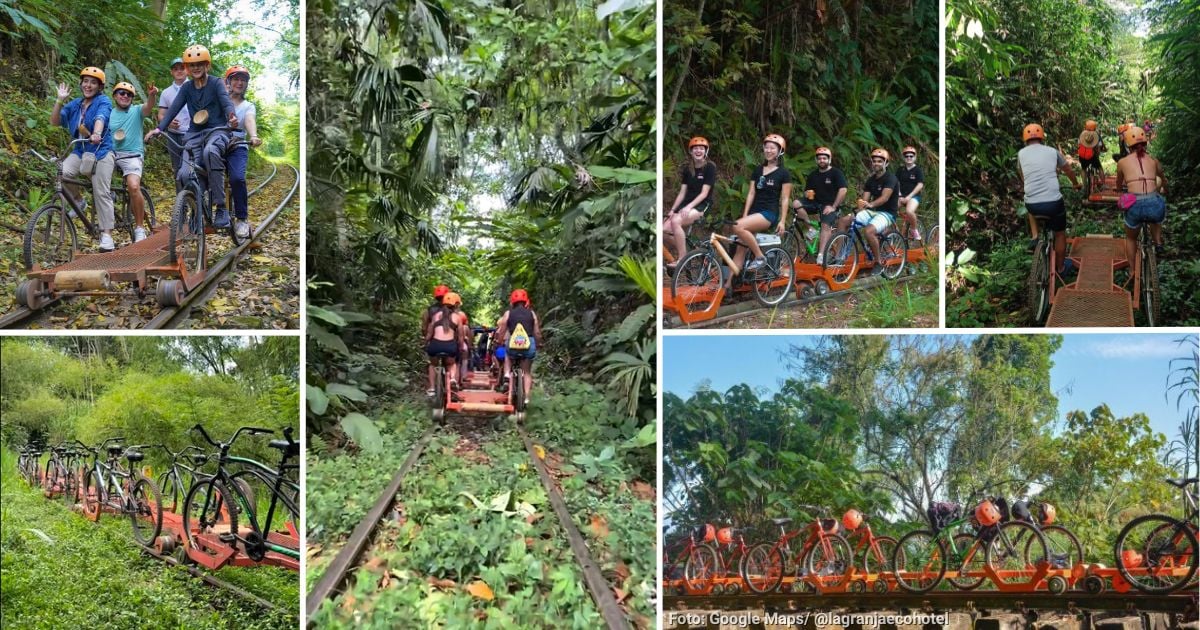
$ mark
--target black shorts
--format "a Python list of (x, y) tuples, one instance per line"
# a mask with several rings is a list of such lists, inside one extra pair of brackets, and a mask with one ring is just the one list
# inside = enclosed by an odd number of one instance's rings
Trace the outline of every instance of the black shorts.
[(428, 342), (425, 350), (429, 357), (439, 357), (456, 358), (459, 353), (459, 343), (453, 340), (432, 340)]
[(1100, 154), (1097, 150), (1092, 159), (1087, 160), (1080, 158), (1081, 169), (1086, 169), (1090, 167), (1098, 170), (1102, 169), (1100, 157)]
[(830, 204), (822, 204), (818, 202), (805, 200), (801, 202), (801, 206), (808, 214), (810, 219), (815, 216), (819, 218), (820, 223), (835, 228), (840, 214), (836, 206), (834, 210), (828, 214), (822, 214), (824, 207)]
[(1045, 217), (1047, 220), (1047, 228), (1056, 231), (1064, 231), (1066, 228), (1066, 216), (1064, 199), (1060, 199), (1052, 202), (1030, 203), (1025, 204), (1028, 212), (1036, 217)]

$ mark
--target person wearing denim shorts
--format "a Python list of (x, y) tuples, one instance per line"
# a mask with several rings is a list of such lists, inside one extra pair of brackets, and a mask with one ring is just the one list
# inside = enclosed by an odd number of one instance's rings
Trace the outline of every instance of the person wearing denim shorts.
[(734, 255), (734, 265), (740, 270), (746, 257), (747, 247), (756, 257), (745, 267), (748, 271), (763, 266), (763, 254), (754, 233), (774, 231), (781, 236), (786, 228), (786, 214), (792, 186), (790, 173), (783, 164), (783, 155), (786, 150), (786, 143), (782, 136), (768, 133), (763, 142), (764, 162), (753, 171), (742, 216), (732, 227), (740, 245)]
[(1018, 152), (1018, 172), (1021, 177), (1024, 190), (1024, 199), (1031, 231), (1030, 252), (1036, 246), (1038, 235), (1037, 217), (1046, 218), (1048, 222), (1047, 227), (1055, 232), (1053, 247), (1060, 267), (1054, 271), (1061, 275), (1073, 270), (1073, 263), (1066, 259), (1066, 229), (1067, 225), (1065, 205), (1059, 185), (1058, 172), (1063, 171), (1071, 181), (1074, 188), (1078, 190), (1081, 185), (1065, 156), (1055, 148), (1043, 144), (1046, 134), (1040, 125), (1032, 123), (1024, 127), (1022, 135), (1025, 147)]
[(1137, 241), (1142, 225), (1147, 225), (1157, 253), (1161, 253), (1163, 243), (1161, 225), (1165, 217), (1166, 202), (1163, 197), (1167, 183), (1158, 160), (1147, 154), (1147, 136), (1142, 128), (1131, 126), (1125, 132), (1124, 139), (1131, 153), (1117, 163), (1117, 189), (1124, 189), (1135, 196), (1135, 202), (1125, 212), (1126, 255), (1132, 261), (1137, 249)]

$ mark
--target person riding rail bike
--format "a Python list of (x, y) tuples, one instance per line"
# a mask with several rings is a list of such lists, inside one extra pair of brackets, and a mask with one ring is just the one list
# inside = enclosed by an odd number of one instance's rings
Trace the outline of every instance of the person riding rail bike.
[(119, 82), (113, 89), (115, 104), (109, 122), (115, 138), (114, 146), (115, 166), (121, 173), (125, 183), (135, 221), (133, 242), (138, 242), (146, 238), (145, 221), (145, 202), (140, 191), (145, 152), (142, 129), (142, 119), (151, 115), (153, 99), (159, 90), (151, 83), (147, 90), (148, 96), (147, 101), (137, 108), (132, 106), (135, 93), (133, 86), (126, 82)]
[[(791, 174), (784, 165), (783, 156), (786, 151), (786, 142), (782, 136), (773, 133), (765, 136), (762, 146), (764, 160), (753, 172), (747, 194), (742, 217), (734, 224), (732, 230), (742, 247), (738, 247), (734, 257), (735, 266), (741, 270), (748, 251), (754, 253), (755, 259), (745, 266), (745, 270), (754, 270), (764, 265), (764, 256), (754, 233), (774, 231), (782, 236), (787, 226), (787, 212), (791, 195), (792, 181)], [(731, 272), (728, 282), (732, 282), (733, 276)]]
[(917, 212), (921, 199), (921, 194), (924, 189), (924, 179), (923, 170), (916, 163), (917, 150), (912, 146), (905, 146), (902, 150), (902, 158), (904, 163), (896, 170), (895, 175), (899, 184), (898, 195), (898, 208), (904, 211), (904, 222), (907, 227), (910, 240), (917, 241), (922, 239), (918, 221)]
[[(84, 143), (75, 144), (70, 155), (62, 162), (63, 177), (68, 180), (90, 179), (101, 233), (99, 247), (101, 252), (111, 252), (116, 247), (111, 233), (115, 225), (114, 199), (111, 194), (111, 180), (115, 162), (112, 137), (108, 124), (112, 109), (112, 102), (103, 92), (106, 76), (100, 68), (89, 66), (80, 71), (80, 86), (83, 96), (64, 104), (71, 93), (66, 83), (59, 83), (56, 101), (50, 117), (51, 124), (63, 126), (70, 134), (72, 139), (86, 139)], [(64, 192), (82, 207), (86, 203), (79, 185), (64, 181)]]
[(699, 219), (712, 207), (717, 177), (717, 169), (715, 164), (708, 160), (709, 143), (705, 137), (692, 137), (688, 144), (690, 163), (683, 166), (680, 172), (682, 184), (671, 211), (663, 220), (663, 233), (664, 243), (677, 259), (682, 258), (687, 252), (685, 233), (686, 228)]
[(529, 401), (533, 378), (532, 363), (536, 355), (536, 350), (542, 337), (539, 320), (536, 313), (532, 310), (527, 292), (523, 289), (515, 289), (510, 296), (510, 308), (505, 312), (497, 323), (498, 345), (505, 347), (504, 370), (502, 378), (496, 390), (505, 393), (511, 378), (513, 360), (520, 361), (520, 365), (525, 375), (523, 392), (514, 392), (523, 396), (526, 405)]
[(1074, 268), (1073, 262), (1065, 258), (1067, 217), (1057, 173), (1061, 171), (1067, 175), (1076, 191), (1082, 187), (1069, 163), (1060, 151), (1044, 144), (1045, 132), (1039, 124), (1032, 123), (1023, 128), (1022, 136), (1025, 147), (1018, 152), (1018, 170), (1024, 190), (1024, 199), (1031, 231), (1030, 252), (1036, 247), (1038, 236), (1037, 217), (1048, 219), (1048, 228), (1055, 232), (1053, 247), (1060, 267), (1054, 271), (1060, 275), (1068, 273)]
[[(844, 201), (848, 188), (847, 181), (842, 171), (832, 165), (832, 149), (822, 146), (816, 149), (814, 157), (818, 167), (807, 175), (804, 196), (793, 201), (792, 207), (798, 214), (800, 225), (807, 229), (810, 219), (808, 212), (817, 212), (821, 223), (816, 263), (822, 265), (824, 248), (838, 219), (838, 209)], [(806, 237), (811, 240), (816, 234), (807, 234)]]
[(1081, 169), (1085, 175), (1091, 171), (1095, 173), (1102, 173), (1101, 157), (1107, 150), (1098, 129), (1098, 122), (1089, 119), (1085, 123), (1085, 127), (1078, 138), (1077, 155), (1080, 160)]
[(899, 182), (894, 174), (887, 171), (890, 156), (884, 148), (876, 148), (871, 153), (871, 168), (870, 175), (863, 185), (861, 196), (857, 203), (859, 211), (856, 215), (846, 215), (839, 220), (839, 229), (846, 232), (855, 221), (866, 226), (862, 232), (876, 263), (873, 274), (880, 275), (885, 271), (886, 261), (882, 258), (879, 237), (888, 230), (896, 227)]
[[(257, 134), (256, 109), (254, 103), (244, 100), (250, 78), (249, 69), (235, 64), (227, 69), (224, 76), (231, 101), (234, 103), (238, 126), (232, 135), (254, 147), (260, 146), (262, 142)], [(248, 194), (246, 182), (246, 173), (249, 151), (247, 144), (238, 144), (226, 156), (229, 174), (229, 183), (232, 197), (231, 202), (236, 222), (235, 227), (239, 238), (250, 238), (250, 225), (248, 221)], [(229, 226), (227, 221), (223, 224), (215, 217), (214, 227), (222, 228)]]
[[(440, 312), (443, 306), (444, 297), (451, 291), (446, 285), (438, 285), (433, 292), (434, 301), (423, 313), (420, 328), (422, 336), (426, 335), (433, 317)], [(436, 360), (431, 354), (428, 369), (428, 383), (427, 396), (434, 397), (435, 364)]]
[[(211, 67), (211, 55), (205, 46), (193, 45), (184, 50), (183, 59), (191, 81), (185, 83), (156, 128), (147, 133), (144, 139), (148, 142), (158, 135), (166, 132), (172, 120), (186, 106), (192, 114), (191, 124), (185, 137), (185, 151), (207, 170), (208, 193), (216, 211), (213, 221), (214, 226), (228, 225), (229, 218), (226, 206), (224, 177), (225, 165), (224, 153), (232, 138), (228, 132), (211, 130), (222, 126), (226, 120), (229, 127), (236, 129), (238, 125), (236, 110), (221, 78), (208, 74)], [(190, 177), (190, 166), (185, 160), (176, 174), (178, 182), (186, 182)]]
[(449, 292), (444, 297), (441, 304), (433, 314), (425, 331), (426, 352), (432, 362), (445, 361), (446, 372), (449, 376), (449, 388), (452, 393), (459, 389), (457, 375), (457, 364), (464, 325), (461, 313), (455, 312), (455, 307), (461, 304), (461, 299), (457, 293)]
[(1127, 194), (1133, 196), (1119, 205), (1124, 212), (1127, 258), (1131, 261), (1135, 259), (1138, 237), (1143, 225), (1147, 226), (1155, 246), (1155, 253), (1161, 256), (1163, 240), (1161, 226), (1165, 216), (1166, 205), (1164, 197), (1167, 181), (1158, 160), (1147, 154), (1147, 140), (1145, 132), (1141, 128), (1134, 126), (1126, 130), (1125, 139), (1132, 153), (1117, 163), (1117, 185), (1119, 190), (1127, 190)]

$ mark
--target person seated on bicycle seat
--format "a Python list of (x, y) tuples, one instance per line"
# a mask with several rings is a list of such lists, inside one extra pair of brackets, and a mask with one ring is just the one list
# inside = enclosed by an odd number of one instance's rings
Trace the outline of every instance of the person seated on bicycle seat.
[(917, 213), (924, 187), (924, 181), (923, 170), (916, 163), (917, 150), (912, 146), (905, 146), (902, 151), (902, 157), (904, 164), (899, 167), (895, 174), (899, 183), (899, 192), (898, 207), (904, 210), (904, 219), (909, 231), (909, 239), (916, 241), (921, 240), (922, 236), (919, 229)]
[[(804, 197), (792, 201), (792, 207), (797, 213), (797, 219), (804, 230), (809, 231), (809, 211), (818, 213), (821, 227), (816, 264), (822, 264), (824, 247), (838, 219), (838, 209), (844, 201), (848, 187), (847, 181), (842, 171), (832, 165), (832, 150), (823, 146), (817, 148), (815, 152), (816, 169), (807, 175)], [(810, 233), (805, 235), (810, 241), (814, 235)]]
[(1106, 148), (1098, 130), (1098, 123), (1094, 120), (1087, 120), (1078, 140), (1077, 154), (1080, 160), (1081, 170), (1086, 174), (1090, 168), (1102, 172), (1101, 155), (1106, 152)]
[(713, 195), (717, 177), (717, 169), (715, 164), (707, 159), (710, 144), (705, 138), (697, 136), (690, 140), (688, 146), (690, 161), (681, 168), (680, 175), (682, 184), (671, 210), (663, 220), (663, 229), (664, 243), (673, 253), (677, 259), (682, 258), (686, 252), (685, 228), (701, 218), (713, 204)]
[(131, 106), (135, 95), (134, 87), (130, 83), (120, 82), (113, 89), (115, 106), (110, 116), (109, 125), (113, 132), (115, 141), (114, 145), (115, 167), (122, 173), (135, 221), (134, 242), (138, 242), (146, 238), (145, 221), (145, 203), (140, 190), (140, 185), (144, 162), (144, 150), (142, 126), (142, 119), (151, 115), (153, 100), (158, 91), (154, 84), (149, 84), (147, 101), (137, 108)]
[(1116, 129), (1116, 134), (1118, 141), (1118, 151), (1113, 154), (1113, 161), (1118, 162), (1129, 154), (1129, 150), (1125, 142), (1124, 137), (1125, 132), (1131, 127), (1127, 124), (1121, 124)]
[[(84, 143), (74, 144), (71, 154), (62, 161), (63, 177), (69, 179), (79, 179), (85, 153), (95, 156), (90, 176), (100, 232), (100, 252), (111, 252), (115, 247), (111, 232), (115, 225), (114, 199), (111, 195), (111, 181), (114, 165), (113, 144), (108, 122), (112, 109), (112, 103), (104, 93), (105, 73), (98, 68), (89, 66), (80, 70), (80, 86), (83, 96), (64, 104), (70, 93), (68, 86), (59, 82), (56, 101), (50, 117), (51, 124), (63, 126), (70, 134), (72, 139), (87, 139)], [(82, 208), (87, 208), (79, 185), (64, 181), (64, 192)], [(81, 135), (80, 126), (88, 131), (88, 135)]]
[[(188, 131), (190, 123), (190, 117), (185, 105), (174, 118), (170, 120), (166, 133), (171, 140), (167, 145), (167, 150), (170, 156), (172, 164), (172, 173), (180, 172), (182, 148), (184, 141), (184, 135)], [(175, 58), (171, 63), (170, 69), (173, 79), (173, 83), (162, 91), (159, 97), (158, 106), (157, 122), (161, 123), (164, 119), (166, 113), (184, 85), (187, 81), (187, 71), (182, 58)], [(176, 194), (182, 187), (177, 178), (175, 184)]]
[(513, 359), (518, 360), (525, 375), (523, 393), (527, 405), (529, 401), (533, 378), (532, 363), (536, 355), (536, 350), (542, 337), (539, 319), (531, 307), (528, 293), (523, 289), (515, 289), (510, 296), (510, 309), (505, 312), (497, 323), (497, 346), (505, 348), (503, 376), (497, 386), (497, 391), (506, 392), (511, 376)]
[(1018, 153), (1018, 173), (1022, 181), (1025, 204), (1032, 236), (1029, 246), (1030, 252), (1036, 247), (1038, 236), (1037, 216), (1048, 219), (1047, 227), (1055, 232), (1054, 249), (1059, 267), (1055, 272), (1061, 275), (1070, 272), (1074, 267), (1073, 261), (1066, 260), (1066, 230), (1067, 220), (1064, 201), (1060, 188), (1058, 172), (1063, 171), (1077, 191), (1081, 185), (1065, 156), (1058, 150), (1044, 144), (1045, 133), (1040, 125), (1031, 122), (1023, 130), (1022, 135), (1025, 146)]
[(244, 140), (247, 144), (238, 143), (226, 156), (229, 173), (229, 183), (232, 197), (231, 203), (236, 221), (235, 228), (239, 238), (248, 238), (250, 234), (250, 226), (248, 222), (248, 193), (246, 183), (246, 171), (250, 146), (257, 147), (263, 143), (257, 134), (256, 117), (256, 109), (255, 104), (244, 99), (250, 77), (249, 70), (242, 66), (235, 65), (229, 67), (224, 74), (230, 98), (235, 106), (235, 111), (238, 121), (238, 129), (231, 135), (240, 140)]
[(786, 220), (792, 185), (790, 173), (784, 165), (783, 156), (786, 150), (786, 143), (782, 136), (775, 134), (768, 134), (763, 141), (764, 162), (753, 171), (742, 216), (733, 226), (732, 230), (741, 246), (734, 255), (734, 264), (741, 270), (748, 248), (756, 257), (745, 266), (745, 270), (754, 270), (764, 265), (763, 254), (754, 234), (758, 232), (773, 231), (782, 235), (787, 225)]
[(461, 298), (457, 293), (449, 292), (444, 296), (442, 304), (437, 308), (425, 330), (426, 353), (434, 364), (438, 361), (444, 361), (446, 365), (446, 372), (449, 378), (451, 391), (458, 389), (457, 371), (457, 361), (459, 353), (459, 347), (463, 329), (462, 316), (454, 308), (461, 304)]
[(894, 174), (887, 170), (890, 156), (884, 148), (876, 148), (871, 153), (871, 165), (870, 176), (863, 184), (861, 196), (857, 203), (860, 212), (854, 215), (847, 215), (839, 219), (839, 229), (846, 232), (854, 222), (864, 225), (862, 232), (876, 262), (873, 273), (877, 276), (884, 271), (885, 261), (881, 257), (879, 238), (889, 229), (895, 228), (898, 205), (898, 194), (899, 182)]
[[(229, 223), (224, 184), (224, 154), (232, 136), (227, 132), (206, 132), (227, 125), (236, 129), (238, 125), (236, 110), (221, 78), (208, 74), (211, 67), (211, 55), (205, 46), (193, 45), (184, 50), (183, 58), (191, 81), (185, 83), (157, 127), (146, 134), (146, 142), (167, 130), (171, 120), (186, 106), (193, 116), (185, 140), (187, 153), (207, 171), (207, 183), (210, 199), (216, 210), (213, 220), (214, 227), (227, 227)], [(186, 182), (191, 174), (190, 167), (185, 161), (176, 175), (180, 182)], [(202, 159), (195, 160), (198, 153)]]
[(1147, 225), (1157, 254), (1161, 254), (1163, 243), (1161, 225), (1165, 217), (1165, 201), (1163, 197), (1167, 183), (1158, 160), (1147, 154), (1148, 141), (1142, 128), (1134, 126), (1126, 130), (1125, 141), (1132, 153), (1117, 163), (1117, 187), (1135, 196), (1134, 204), (1124, 211), (1127, 259), (1133, 261), (1137, 250), (1137, 242), (1142, 225)]
[[(434, 301), (422, 314), (420, 329), (423, 336), (426, 332), (432, 319), (441, 309), (443, 305), (444, 298), (451, 290), (445, 285), (437, 285), (433, 292)], [(434, 391), (435, 367), (434, 361), (431, 357), (428, 368), (428, 379), (429, 387), (426, 394), (433, 397)]]

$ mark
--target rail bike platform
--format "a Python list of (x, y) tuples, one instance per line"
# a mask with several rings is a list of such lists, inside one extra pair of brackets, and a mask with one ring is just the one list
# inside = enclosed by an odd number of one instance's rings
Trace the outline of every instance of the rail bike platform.
[[(189, 546), (181, 514), (164, 510), (163, 515), (162, 531), (154, 544), (154, 549), (164, 555), (175, 555), (178, 550), (190, 561), (213, 571), (225, 566), (249, 567), (254, 566), (276, 566), (295, 571), (299, 571), (299, 560), (274, 551), (267, 550), (261, 560), (251, 559), (241, 544), (236, 548), (221, 540), (221, 536), (229, 532), (228, 524), (218, 525), (211, 532), (192, 534), (197, 546)], [(292, 523), (288, 523), (288, 530), (284, 532), (270, 532), (267, 536), (267, 542), (299, 550), (299, 536)], [(249, 526), (239, 526), (239, 535), (245, 538), (254, 532)]]
[(1085, 198), (1083, 203), (1090, 205), (1116, 205), (1118, 199), (1121, 193), (1117, 187), (1115, 174), (1106, 174), (1102, 184), (1098, 189), (1091, 190), (1089, 195)]
[(444, 419), (445, 413), (450, 412), (461, 414), (510, 414), (524, 415), (516, 410), (510, 394), (495, 391), (498, 382), (498, 376), (494, 376), (488, 371), (473, 370), (468, 372), (467, 378), (458, 391), (447, 392), (444, 407), (439, 409), (435, 406), (433, 410), (433, 420), (440, 422)]
[[(142, 297), (148, 291), (151, 278), (158, 278), (156, 285), (156, 298), (161, 306), (176, 306), (181, 303), (184, 295), (199, 284), (205, 277), (205, 269), (191, 269), (181, 255), (171, 263), (169, 226), (159, 225), (143, 240), (110, 252), (83, 253), (72, 249), (70, 261), (51, 268), (42, 268), (35, 264), (33, 269), (27, 272), (27, 279), (17, 287), (17, 303), (32, 310), (37, 310), (51, 300), (62, 297), (119, 295), (133, 292)], [(133, 286), (128, 290), (120, 290), (113, 285), (127, 283)]]
[(1089, 235), (1069, 239), (1067, 258), (1073, 260), (1079, 271), (1074, 281), (1067, 283), (1055, 272), (1051, 278), (1051, 310), (1046, 322), (1046, 327), (1130, 327), (1134, 325), (1133, 310), (1138, 307), (1140, 274), (1130, 274), (1132, 289), (1114, 283), (1114, 271), (1130, 267), (1125, 250), (1125, 240), (1107, 235)]

